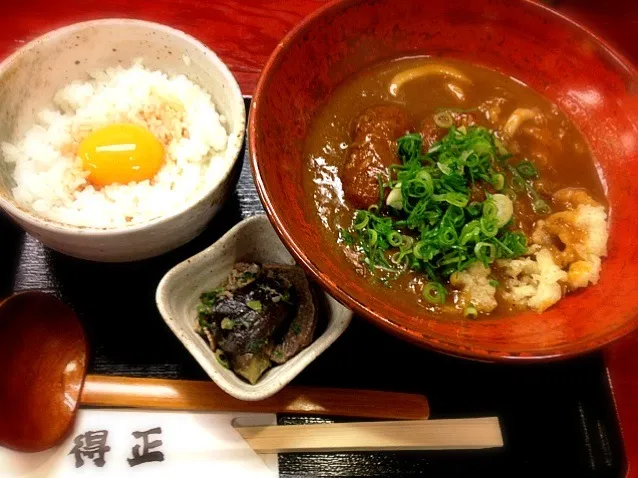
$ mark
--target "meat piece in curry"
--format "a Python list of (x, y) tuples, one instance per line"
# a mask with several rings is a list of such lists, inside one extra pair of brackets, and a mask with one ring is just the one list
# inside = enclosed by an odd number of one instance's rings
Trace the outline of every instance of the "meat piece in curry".
[(396, 139), (408, 132), (412, 127), (410, 119), (405, 110), (397, 106), (390, 105), (369, 108), (353, 120), (352, 137), (342, 175), (343, 189), (346, 197), (354, 206), (364, 208), (379, 201), (379, 181), (388, 181), (388, 167), (399, 162), (396, 150)]

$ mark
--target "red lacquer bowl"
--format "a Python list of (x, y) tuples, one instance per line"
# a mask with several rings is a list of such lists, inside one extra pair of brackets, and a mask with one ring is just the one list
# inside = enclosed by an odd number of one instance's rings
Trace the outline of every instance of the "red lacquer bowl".
[[(636, 68), (592, 33), (547, 8), (536, 3), (505, 0), (446, 1), (414, 0), (348, 0), (325, 6), (300, 24), (278, 47), (263, 70), (253, 101), (249, 123), (249, 142), (252, 166), (258, 191), (269, 216), (287, 247), (304, 267), (339, 300), (359, 314), (395, 334), (410, 341), (451, 354), (486, 360), (512, 359), (522, 361), (565, 357), (590, 351), (626, 334), (638, 326), (638, 170), (638, 77)], [(312, 201), (307, 199), (302, 188), (302, 170), (308, 166), (301, 155), (304, 139), (315, 111), (332, 91), (346, 76), (373, 62), (402, 55), (427, 54), (458, 58), (484, 65), (520, 79), (555, 102), (581, 128), (597, 158), (605, 180), (611, 206), (609, 256), (605, 259), (599, 284), (565, 298), (543, 314), (523, 313), (504, 319), (444, 321), (426, 313), (415, 317), (399, 302), (384, 302), (375, 295), (375, 287), (360, 277), (326, 241), (318, 223)]]

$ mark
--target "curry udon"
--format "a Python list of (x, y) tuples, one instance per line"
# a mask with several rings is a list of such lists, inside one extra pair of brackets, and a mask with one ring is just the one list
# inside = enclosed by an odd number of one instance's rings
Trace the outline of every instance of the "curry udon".
[(605, 194), (590, 151), (581, 133), (556, 106), (519, 81), (482, 67), (458, 61), (417, 57), (384, 62), (352, 76), (333, 92), (316, 116), (305, 146), (307, 166), (304, 181), (326, 235), (362, 277), (378, 285), (379, 294), (387, 294), (388, 300), (412, 302), (431, 311), (450, 316), (499, 315), (527, 308), (541, 312), (571, 291), (597, 283), (608, 236)]

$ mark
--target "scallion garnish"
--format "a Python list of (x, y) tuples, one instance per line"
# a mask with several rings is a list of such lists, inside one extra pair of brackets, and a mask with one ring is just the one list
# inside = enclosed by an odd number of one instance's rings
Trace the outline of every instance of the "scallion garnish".
[(454, 125), (454, 120), (450, 112), (446, 111), (441, 111), (436, 113), (433, 117), (434, 122), (438, 127), (446, 129), (450, 128)]
[(441, 283), (437, 282), (429, 282), (424, 285), (423, 290), (423, 297), (429, 302), (435, 304), (441, 304), (445, 302), (447, 293), (445, 287)]
[[(502, 221), (497, 192), (515, 200), (516, 192), (525, 193), (531, 198), (535, 210), (542, 211), (549, 207), (538, 195), (529, 180), (539, 176), (532, 162), (522, 161), (515, 167), (508, 164), (509, 153), (501, 141), (485, 128), (479, 126), (455, 127), (451, 113), (443, 111), (436, 114), (436, 122), (448, 125), (446, 120), (451, 119), (446, 136), (424, 153), (421, 134), (408, 134), (397, 141), (401, 164), (389, 167), (387, 183), (378, 182), (380, 189), (391, 188), (386, 199), (381, 191), (380, 203), (356, 212), (350, 232), (355, 239), (355, 246), (362, 254), (362, 260), (372, 272), (382, 271), (385, 282), (390, 278), (385, 273), (400, 274), (407, 269), (422, 272), (429, 278), (422, 291), (424, 299), (433, 304), (444, 304), (447, 294), (445, 285), (452, 273), (465, 270), (474, 263), (492, 264), (496, 259), (519, 257), (527, 252), (527, 239), (522, 232), (510, 230), (513, 221)], [(477, 201), (476, 190), (486, 199)], [(472, 305), (465, 312), (472, 316)]]
[(517, 172), (525, 179), (534, 179), (538, 177), (538, 174), (536, 168), (533, 163), (527, 160), (523, 160), (516, 167)]
[(464, 316), (467, 317), (473, 318), (478, 316), (478, 310), (472, 305), (470, 305), (466, 307), (464, 311)]
[(500, 191), (504, 188), (505, 184), (505, 177), (502, 173), (497, 173), (492, 176), (492, 178), (491, 183), (494, 188), (496, 191)]
[(403, 238), (401, 234), (397, 231), (391, 231), (386, 237), (386, 239), (391, 247), (398, 247), (402, 244), (403, 240)]

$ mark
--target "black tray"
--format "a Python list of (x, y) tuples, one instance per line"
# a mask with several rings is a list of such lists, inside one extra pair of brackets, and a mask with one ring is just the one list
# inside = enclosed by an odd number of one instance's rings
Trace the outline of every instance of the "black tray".
[[(534, 365), (507, 365), (479, 363), (448, 357), (409, 345), (383, 333), (362, 319), (356, 317), (346, 333), (298, 377), (293, 383), (320, 386), (369, 388), (424, 393), (430, 400), (432, 418), (459, 418), (497, 415), (501, 420), (505, 443), (504, 448), (489, 450), (382, 453), (298, 454), (282, 455), (279, 460), (281, 476), (398, 476), (423, 475), (441, 477), (505, 476), (510, 477), (618, 477), (624, 465), (623, 449), (602, 357), (598, 354), (558, 363)], [(241, 219), (263, 211), (252, 181), (247, 155), (243, 152), (244, 166), (235, 192), (228, 203), (202, 235), (190, 243), (162, 257), (130, 264), (100, 264), (70, 258), (50, 250), (22, 231), (4, 216), (0, 216), (0, 293), (4, 296), (16, 291), (38, 289), (55, 293), (77, 311), (87, 332), (92, 352), (90, 373), (169, 378), (209, 379), (161, 319), (155, 305), (155, 289), (163, 274), (177, 263), (207, 247)], [(278, 416), (280, 424), (325, 421), (309, 417)]]

